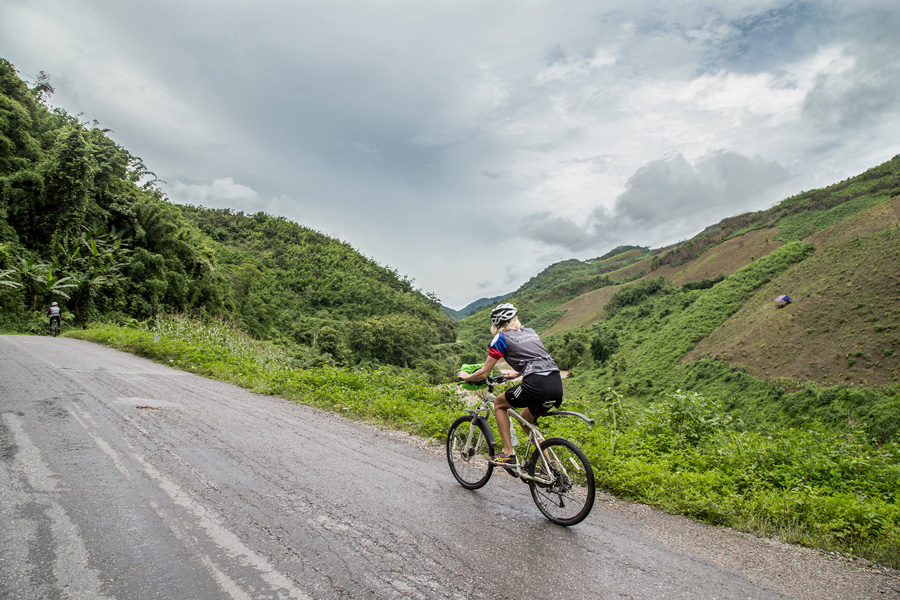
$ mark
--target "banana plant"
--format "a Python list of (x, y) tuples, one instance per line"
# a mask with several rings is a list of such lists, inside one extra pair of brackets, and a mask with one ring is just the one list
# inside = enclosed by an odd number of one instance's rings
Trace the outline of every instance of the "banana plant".
[(97, 298), (110, 291), (123, 279), (122, 270), (128, 264), (127, 259), (130, 250), (123, 246), (122, 234), (115, 231), (107, 232), (103, 226), (88, 227), (83, 225), (83, 231), (73, 245), (70, 239), (59, 245), (60, 253), (54, 260), (54, 264), (63, 274), (68, 276), (61, 291), (67, 294), (66, 289), (70, 289), (76, 318), (82, 317), (84, 312), (91, 312)]
[(53, 297), (59, 296), (67, 300), (71, 298), (71, 297), (67, 291), (77, 287), (77, 285), (71, 281), (71, 277), (57, 277), (52, 267), (48, 269), (47, 278), (45, 284), (48, 293)]
[(13, 290), (18, 289), (23, 285), (9, 278), (9, 277), (15, 273), (15, 269), (8, 269), (0, 272), (0, 286), (13, 289)]
[(21, 285), (25, 287), (26, 297), (32, 298), (32, 311), (37, 309), (39, 287), (43, 285), (49, 265), (38, 260), (36, 256), (21, 257), (18, 262), (14, 264), (12, 270), (17, 275)]

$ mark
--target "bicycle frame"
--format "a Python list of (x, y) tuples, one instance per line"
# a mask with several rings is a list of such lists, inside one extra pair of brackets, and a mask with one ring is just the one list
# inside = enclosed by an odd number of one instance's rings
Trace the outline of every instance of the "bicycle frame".
[[(510, 466), (503, 466), (506, 470), (523, 481), (533, 481), (538, 484), (549, 485), (555, 480), (556, 476), (551, 472), (529, 474), (532, 451), (532, 446), (535, 450), (540, 449), (545, 439), (543, 435), (536, 425), (527, 421), (515, 410), (511, 408), (507, 411), (512, 420), (517, 421), (528, 434), (527, 443), (524, 456), (527, 462), (519, 462), (514, 468)], [(492, 378), (486, 378), (486, 388), (476, 391), (482, 401), (477, 407), (466, 411), (474, 417), (470, 427), (464, 451), (468, 451), (480, 442), (481, 430), (478, 426), (479, 421), (489, 423), (489, 415), (494, 415), (494, 398), (493, 389), (497, 382)], [(558, 415), (577, 416), (593, 426), (594, 421), (583, 414), (571, 411), (551, 411), (540, 416), (551, 416)], [(566, 467), (552, 451), (543, 450), (544, 458), (544, 464), (557, 464), (565, 471)], [(496, 443), (491, 428), (486, 427), (490, 439), (486, 440), (490, 447), (495, 447)], [(516, 436), (511, 423), (510, 432), (515, 447)]]

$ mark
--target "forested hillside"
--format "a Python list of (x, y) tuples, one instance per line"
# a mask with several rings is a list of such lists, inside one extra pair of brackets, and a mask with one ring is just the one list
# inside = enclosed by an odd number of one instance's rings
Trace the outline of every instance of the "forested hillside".
[(430, 344), (452, 342), (454, 338), (450, 320), (442, 313), (439, 301), (414, 289), (410, 280), (360, 254), (347, 244), (282, 218), (262, 214), (246, 215), (226, 209), (216, 210), (183, 206), (184, 215), (210, 238), (219, 269), (229, 283), (234, 304), (233, 316), (243, 329), (263, 339), (280, 339), (321, 350), (340, 362), (370, 360), (402, 365), (411, 365), (428, 357), (426, 350)]
[(226, 314), (231, 306), (228, 291), (213, 262), (211, 251), (197, 228), (183, 218), (178, 208), (165, 202), (149, 182), (153, 178), (139, 159), (113, 142), (101, 128), (86, 125), (61, 110), (50, 110), (41, 100), (53, 90), (45, 84), (29, 89), (8, 61), (0, 60), (0, 271), (4, 292), (1, 298), (4, 323), (20, 326), (34, 321), (34, 312), (46, 307), (51, 300), (61, 301), (70, 322), (85, 323), (102, 315), (119, 314), (145, 319), (161, 311), (205, 310), (215, 314)]
[(32, 88), (19, 78), (12, 64), (0, 58), (0, 329), (44, 333), (47, 321), (43, 313), (52, 300), (62, 305), (64, 326), (81, 326), (102, 320), (144, 320), (168, 313), (186, 313), (228, 320), (256, 337), (296, 346), (295, 355), (305, 363), (386, 363), (412, 366), (429, 357), (428, 346), (453, 340), (452, 328), (436, 299), (413, 289), (411, 281), (365, 257), (346, 244), (281, 218), (173, 205), (154, 185), (155, 177), (139, 159), (110, 139), (108, 131), (45, 104), (53, 89), (43, 76)]

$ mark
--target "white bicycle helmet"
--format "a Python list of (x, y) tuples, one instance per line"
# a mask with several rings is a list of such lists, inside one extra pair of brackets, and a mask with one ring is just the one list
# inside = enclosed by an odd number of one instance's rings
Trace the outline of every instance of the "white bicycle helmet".
[(497, 306), (491, 313), (491, 322), (495, 325), (499, 325), (508, 321), (515, 317), (517, 314), (517, 310), (511, 303), (504, 303)]
[(58, 306), (58, 303), (56, 302), (52, 302), (51, 305), (53, 307)]

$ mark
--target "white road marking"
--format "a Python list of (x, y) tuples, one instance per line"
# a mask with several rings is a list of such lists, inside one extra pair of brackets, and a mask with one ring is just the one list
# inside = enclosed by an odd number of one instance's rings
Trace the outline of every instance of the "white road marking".
[[(58, 477), (43, 459), (39, 450), (22, 427), (22, 418), (12, 413), (4, 413), (1, 418), (11, 432), (18, 450), (10, 463), (13, 467), (3, 474), (2, 479), (8, 479), (2, 494), (4, 500), (1, 512), (6, 523), (18, 522), (19, 526), (6, 529), (12, 538), (5, 541), (3, 550), (16, 549), (17, 554), (12, 556), (14, 563), (12, 571), (19, 573), (30, 579), (35, 565), (29, 560), (26, 549), (35, 545), (39, 527), (37, 522), (24, 524), (23, 508), (29, 505), (39, 505), (42, 515), (50, 518), (49, 527), (54, 546), (49, 553), (53, 556), (52, 569), (57, 589), (44, 589), (40, 591), (49, 597), (62, 592), (66, 598), (81, 599), (108, 599), (101, 591), (101, 580), (97, 571), (89, 567), (89, 557), (80, 531), (59, 503), (54, 499), (54, 495), (60, 493)], [(35, 576), (31, 585), (36, 585), (40, 578)], [(16, 517), (10, 518), (8, 512), (14, 513)]]
[[(88, 434), (97, 444), (105, 454), (109, 456), (118, 470), (128, 479), (132, 479), (132, 476), (125, 465), (119, 459), (118, 455), (112, 447), (108, 443), (93, 432), (85, 423), (76, 411), (76, 409), (70, 408), (69, 411), (73, 416), (82, 426)], [(82, 415), (87, 419), (91, 421), (96, 429), (96, 424), (88, 413), (82, 411)]]
[[(193, 499), (174, 482), (162, 475), (155, 467), (138, 455), (133, 456), (144, 468), (145, 472), (159, 483), (160, 487), (172, 500), (176, 505), (184, 508), (196, 518), (201, 528), (205, 530), (210, 539), (226, 552), (228, 556), (239, 560), (258, 571), (263, 579), (274, 588), (288, 593), (288, 597), (300, 600), (312, 600), (294, 585), (293, 581), (278, 571), (264, 558), (249, 548), (233, 533), (223, 526), (213, 511)], [(243, 590), (235, 588), (225, 590), (234, 597), (245, 597)]]
[[(157, 482), (161, 490), (177, 505), (185, 509), (193, 516), (212, 542), (224, 550), (229, 557), (237, 559), (258, 571), (261, 577), (279, 596), (301, 600), (312, 600), (294, 585), (293, 581), (278, 571), (262, 557), (242, 543), (238, 537), (222, 525), (220, 520), (212, 510), (191, 498), (182, 488), (159, 472), (155, 467), (139, 455), (132, 453), (131, 457), (141, 465), (146, 473)], [(111, 458), (117, 469), (129, 479), (133, 478), (117, 453), (109, 444), (93, 431), (97, 429), (96, 423), (90, 414), (74, 405), (71, 413), (100, 448)], [(234, 600), (252, 600), (254, 594), (247, 593), (232, 579), (206, 554), (194, 546), (194, 554), (209, 570), (222, 589)], [(183, 543), (189, 545), (179, 530), (178, 524), (173, 522), (156, 503), (151, 503), (154, 509)]]

